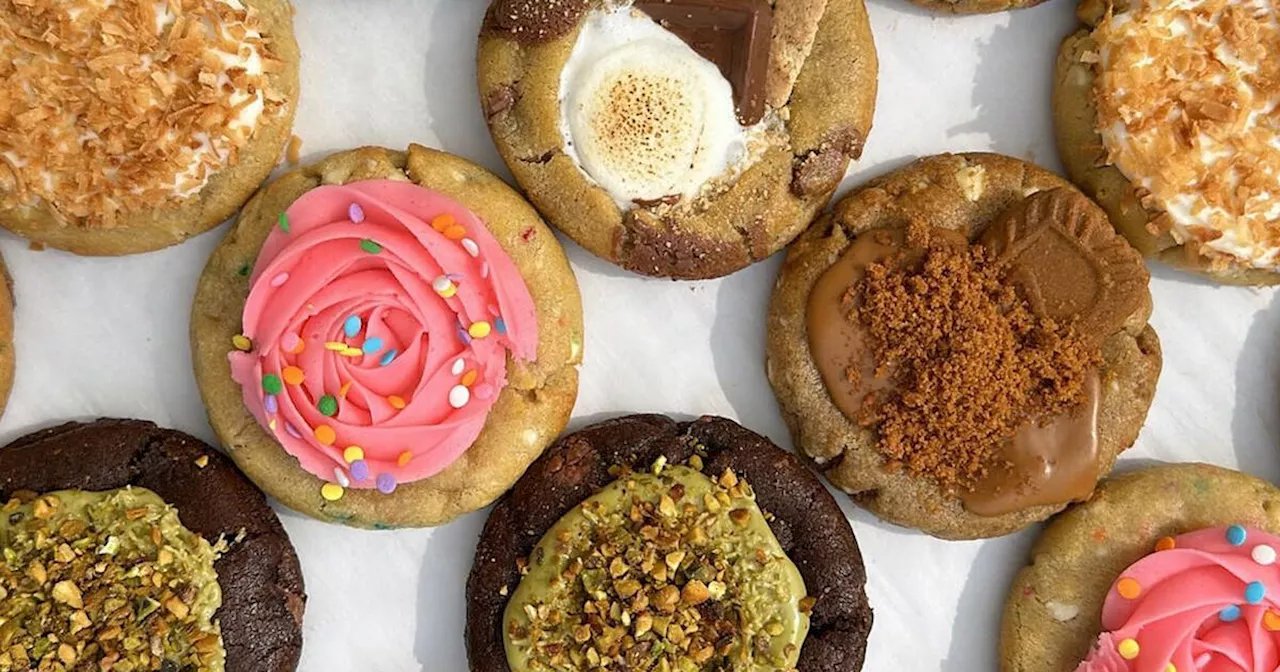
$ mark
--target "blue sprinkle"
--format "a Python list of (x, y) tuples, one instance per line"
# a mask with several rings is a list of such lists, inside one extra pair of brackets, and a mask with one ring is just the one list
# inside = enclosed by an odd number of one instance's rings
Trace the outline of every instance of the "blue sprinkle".
[(1246, 542), (1247, 534), (1245, 528), (1239, 525), (1230, 525), (1226, 531), (1226, 538), (1229, 544), (1233, 546), (1241, 546)]
[(351, 465), (350, 469), (352, 477), (359, 481), (364, 481), (368, 479), (369, 475), (369, 466), (365, 460), (356, 460)]
[(383, 341), (379, 338), (373, 337), (367, 339), (362, 346), (362, 350), (367, 354), (372, 354), (381, 350), (383, 346)]
[(1254, 605), (1261, 603), (1265, 596), (1266, 592), (1264, 584), (1258, 581), (1254, 581), (1247, 584), (1245, 591), (1245, 599), (1247, 603)]
[(1231, 622), (1237, 620), (1241, 615), (1241, 611), (1239, 607), (1235, 605), (1231, 605), (1224, 608), (1219, 612), (1219, 617), (1222, 622)]
[(498, 334), (506, 334), (506, 328), (505, 321), (500, 317), (496, 318), (495, 317), (494, 326)]
[(349, 205), (348, 214), (350, 221), (357, 224), (363, 222), (365, 218), (364, 212), (361, 206), (357, 203), (354, 202)]
[(264, 408), (268, 414), (274, 414), (278, 412), (278, 403), (276, 395), (266, 395), (264, 398)]
[(345, 320), (344, 325), (344, 333), (348, 338), (352, 338), (356, 336), (360, 333), (362, 326), (362, 320), (357, 315), (352, 315)]
[(398, 354), (398, 350), (394, 349), (391, 349), (383, 355), (379, 362), (381, 366), (388, 366), (395, 358)]

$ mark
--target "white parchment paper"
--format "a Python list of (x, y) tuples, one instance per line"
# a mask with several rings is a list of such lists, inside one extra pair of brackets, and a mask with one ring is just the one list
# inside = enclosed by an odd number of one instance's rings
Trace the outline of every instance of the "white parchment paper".
[[(0, 433), (4, 441), (59, 421), (105, 415), (145, 418), (213, 440), (191, 373), (187, 331), (189, 305), (202, 267), (225, 228), (168, 251), (118, 259), (84, 259), (53, 251), (37, 252), (8, 236), (0, 244), (16, 281), (18, 378)], [(789, 447), (790, 443), (764, 374), (764, 313), (780, 259), (776, 257), (721, 281), (685, 283), (643, 279), (621, 272), (566, 243), (582, 288), (586, 314), (586, 357), (574, 427), (627, 411), (725, 414)], [(915, 158), (944, 151), (994, 150), (1056, 167), (1048, 105), (1052, 67), (1059, 41), (1075, 27), (1072, 0), (1054, 0), (1034, 10), (974, 18), (934, 17), (899, 0), (869, 0), (881, 65), (879, 106), (865, 156), (845, 180), (845, 189)], [(296, 27), (304, 58), (297, 128), (305, 159), (363, 144), (427, 143), (470, 158), (505, 175), (478, 110), (474, 78), (474, 43), (484, 8), (484, 0), (298, 0)], [(463, 638), (464, 584), (484, 512), (436, 530), (368, 532), (327, 525), (281, 510), (301, 558), (309, 594), (302, 671), (460, 672), (466, 669)], [(1163, 268), (1155, 268), (1155, 324), (1165, 347), (1165, 367), (1148, 423), (1122, 469), (1150, 460), (1199, 460), (1246, 470), (1273, 480), (1280, 475), (1277, 338), (1280, 316), (1271, 291), (1216, 287)], [(1007, 587), (1037, 531), (986, 542), (942, 542), (879, 522), (841, 499), (864, 551), (875, 618), (866, 671), (995, 671), (998, 626)]]

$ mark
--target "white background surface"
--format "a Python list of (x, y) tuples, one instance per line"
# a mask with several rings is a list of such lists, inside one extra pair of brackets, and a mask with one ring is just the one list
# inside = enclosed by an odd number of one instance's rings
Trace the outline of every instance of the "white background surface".
[[(142, 417), (213, 440), (191, 373), (187, 331), (189, 306), (199, 273), (224, 228), (171, 250), (121, 259), (82, 259), (54, 251), (35, 252), (9, 236), (0, 241), (16, 282), (18, 379), (0, 434), (6, 440), (58, 421), (103, 415)], [(582, 287), (587, 335), (580, 396), (573, 427), (626, 411), (723, 414), (790, 446), (764, 373), (764, 316), (779, 257), (717, 282), (681, 283), (632, 277), (566, 244)], [(1074, 28), (1071, 0), (1054, 0), (1034, 10), (976, 18), (933, 17), (898, 0), (868, 0), (881, 61), (879, 106), (865, 156), (845, 180), (845, 189), (915, 158), (947, 150), (994, 150), (1057, 167), (1049, 115), (1050, 74), (1060, 39)], [(486, 1), (480, 0), (301, 0), (295, 23), (303, 55), (302, 98), (296, 127), (306, 159), (359, 144), (405, 145), (414, 140), (464, 155), (506, 176), (479, 115), (474, 79), (474, 42)], [(463, 638), (464, 584), (484, 513), (474, 514), (441, 529), (380, 532), (350, 530), (281, 511), (301, 558), (309, 595), (302, 671), (460, 672), (466, 669)], [(1165, 347), (1165, 367), (1147, 426), (1122, 463), (1127, 468), (1146, 460), (1199, 460), (1237, 467), (1273, 480), (1280, 475), (1277, 338), (1280, 316), (1271, 291), (1211, 286), (1165, 268), (1154, 268), (1155, 323)], [(1034, 538), (1035, 530), (988, 542), (944, 542), (879, 522), (841, 498), (864, 552), (875, 619), (866, 671), (995, 671), (998, 626), (1006, 587)]]

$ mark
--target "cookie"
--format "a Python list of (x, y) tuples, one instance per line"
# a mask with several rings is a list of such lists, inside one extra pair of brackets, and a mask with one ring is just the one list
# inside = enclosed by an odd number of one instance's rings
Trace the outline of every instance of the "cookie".
[(3, 281), (0, 285), (0, 414), (2, 414), (13, 386), (16, 364), (14, 342), (14, 310), (13, 281), (2, 258), (0, 258), (0, 277)]
[[(807, 616), (808, 633), (798, 651), (798, 662), (771, 665), (768, 669), (796, 668), (816, 672), (860, 669), (873, 618), (864, 593), (865, 573), (855, 537), (834, 499), (799, 459), (732, 421), (711, 416), (684, 423), (656, 415), (633, 415), (603, 422), (561, 438), (495, 506), (483, 529), (468, 584), (467, 643), (470, 668), (477, 672), (508, 672), (507, 614), (525, 614), (525, 605), (508, 606), (529, 594), (521, 575), (537, 576), (552, 566), (533, 551), (550, 528), (563, 530), (546, 538), (576, 545), (584, 539), (563, 525), (590, 497), (624, 488), (621, 501), (630, 502), (625, 487), (641, 499), (625, 517), (640, 526), (640, 539), (651, 537), (663, 546), (662, 555), (633, 569), (608, 563), (613, 577), (638, 579), (636, 586), (620, 585), (632, 605), (628, 616), (641, 634), (623, 638), (627, 650), (613, 649), (618, 640), (599, 647), (604, 653), (629, 659), (660, 653), (672, 637), (688, 644), (689, 656), (703, 664), (738, 647), (738, 633), (721, 631), (722, 622), (747, 591), (712, 570), (723, 566), (703, 557), (705, 536), (689, 530), (687, 548), (669, 527), (690, 516), (698, 516), (713, 541), (720, 539), (722, 508), (712, 512), (705, 502), (733, 502), (728, 527), (775, 549), (770, 561), (779, 570), (797, 569), (808, 597), (799, 607)], [(793, 595), (782, 593), (763, 609), (780, 619), (764, 631), (780, 638), (795, 634)], [(661, 492), (656, 512), (641, 482), (667, 484), (667, 478), (683, 479)], [(688, 608), (702, 609), (701, 630), (678, 627)], [(584, 557), (583, 581), (592, 581), (601, 557)], [(583, 638), (570, 641), (598, 643), (603, 630), (593, 626), (581, 631)], [(713, 629), (725, 639), (711, 652), (703, 642)], [(566, 618), (576, 618), (583, 605), (562, 610)], [(628, 547), (626, 535), (613, 539), (619, 549)], [(743, 623), (759, 610), (743, 608)], [(762, 649), (777, 643), (763, 636)], [(709, 490), (697, 498), (697, 488)]]
[[(142, 421), (105, 419), (89, 423), (70, 423), (30, 434), (0, 449), (0, 497), (7, 501), (15, 496), (24, 501), (50, 491), (104, 491), (129, 487), (149, 490), (177, 510), (182, 526), (214, 545), (221, 539), (228, 545), (214, 561), (222, 602), (215, 615), (221, 630), (226, 672), (286, 672), (297, 668), (302, 644), (301, 624), (306, 597), (297, 556), (280, 522), (262, 494), (220, 453), (190, 436)], [(15, 524), (14, 507), (5, 507), (7, 523)], [(91, 597), (84, 598), (89, 612), (94, 610)], [(181, 605), (170, 604), (164, 608), (177, 612)], [(52, 594), (60, 602), (59, 589)]]
[(1109, 227), (1104, 213), (1058, 176), (1016, 159), (986, 153), (928, 157), (853, 191), (789, 249), (771, 301), (767, 342), (768, 376), (796, 444), (834, 484), (881, 518), (949, 540), (1000, 536), (1043, 519), (1089, 493), (1120, 452), (1133, 444), (1153, 397), (1161, 363), (1159, 341), (1147, 322), (1152, 305), (1141, 260)]
[(553, 225), (594, 254), (636, 273), (684, 280), (724, 276), (775, 253), (797, 236), (832, 196), (850, 161), (859, 157), (871, 126), (877, 88), (877, 58), (863, 0), (646, 0), (611, 4), (600, 0), (492, 0), (480, 37), (478, 75), (483, 110), (498, 151), (531, 201)]
[(233, 215), (269, 175), (289, 142), (298, 93), (299, 52), (293, 35), (292, 8), (286, 0), (196, 1), (177, 6), (130, 0), (102, 4), (78, 0), (64, 3), (13, 3), (4, 12), (10, 38), (0, 42), (0, 96), (8, 102), (0, 112), (0, 225), (36, 243), (87, 255), (122, 255), (161, 249), (212, 228)]
[[(1030, 562), (1016, 576), (1005, 608), (1001, 640), (1001, 669), (1010, 672), (1055, 672), (1154, 669), (1270, 669), (1271, 663), (1238, 667), (1220, 657), (1231, 654), (1238, 661), (1250, 661), (1249, 646), (1265, 660), (1274, 660), (1280, 621), (1277, 599), (1280, 589), (1274, 564), (1280, 530), (1280, 492), (1269, 482), (1235, 471), (1205, 464), (1173, 464), (1150, 467), (1104, 480), (1091, 500), (1068, 510), (1050, 523), (1032, 549)], [(1134, 610), (1144, 607), (1149, 619), (1134, 619)]]
[(361, 527), (433, 526), (487, 505), (508, 488), (566, 425), (576, 398), (583, 339), (581, 303), (576, 281), (557, 239), (524, 200), (496, 176), (461, 158), (412, 144), (404, 153), (372, 147), (346, 151), (284, 174), (253, 198), (205, 268), (194, 303), (191, 332), (197, 380), (214, 429), (232, 457), (253, 481), (284, 504), (316, 518)]
[[(1271, 168), (1280, 158), (1275, 123), (1280, 116), (1270, 103), (1280, 69), (1280, 34), (1267, 13), (1252, 15), (1235, 5), (1186, 7), (1160, 0), (1112, 5), (1094, 0), (1083, 0), (1077, 12), (1085, 26), (1064, 40), (1056, 63), (1053, 108), (1058, 148), (1070, 178), (1106, 209), (1117, 229), (1146, 256), (1225, 284), (1268, 285), (1280, 281), (1275, 213), (1280, 192), (1280, 176)], [(1190, 26), (1187, 39), (1174, 41), (1151, 38), (1169, 24)], [(1157, 74), (1141, 82), (1132, 79), (1137, 67)], [(1239, 55), (1225, 61), (1214, 56), (1226, 50)], [(1221, 86), (1203, 86), (1207, 81), (1229, 81)], [(1231, 30), (1219, 30), (1220, 22), (1229, 22)]]
[(962, 15), (992, 13), (1029, 8), (1041, 4), (1045, 0), (911, 0), (917, 5), (936, 12)]

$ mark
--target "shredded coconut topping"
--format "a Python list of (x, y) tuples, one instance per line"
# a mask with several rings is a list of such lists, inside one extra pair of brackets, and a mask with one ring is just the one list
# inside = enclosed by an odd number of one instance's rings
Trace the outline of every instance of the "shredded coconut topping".
[(257, 12), (233, 0), (0, 0), (0, 207), (9, 208), (45, 201), (66, 220), (97, 226), (112, 227), (123, 214), (180, 200), (199, 192), (213, 173), (235, 164), (264, 114), (273, 115), (283, 108), (284, 95), (271, 89), (267, 75), (282, 68), (261, 36)]
[(1164, 212), (1151, 225), (1159, 232), (1168, 231), (1177, 242), (1195, 247), (1218, 267), (1236, 264), (1269, 269), (1280, 268), (1280, 26), (1273, 0), (1137, 0), (1130, 10), (1106, 17), (1093, 32), (1101, 53), (1089, 55), (1099, 70), (1095, 92), (1099, 126), (1110, 161), (1141, 189), (1144, 207)]

